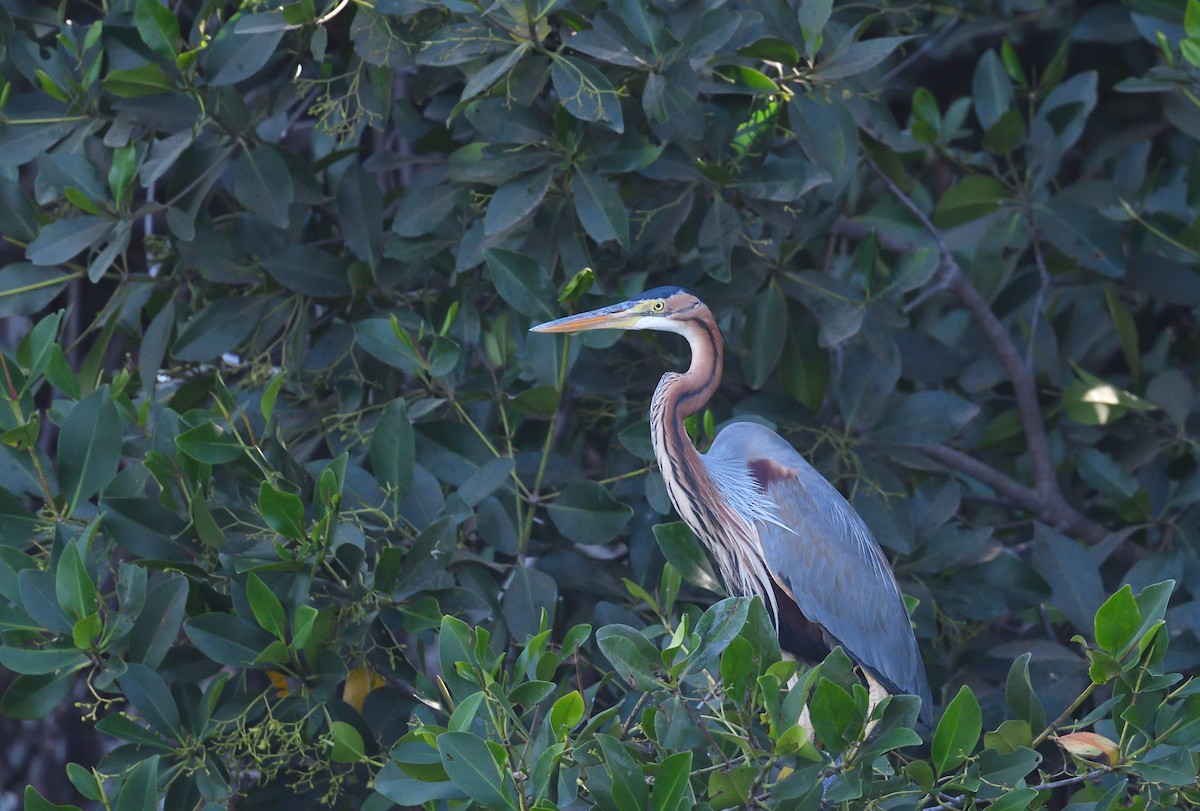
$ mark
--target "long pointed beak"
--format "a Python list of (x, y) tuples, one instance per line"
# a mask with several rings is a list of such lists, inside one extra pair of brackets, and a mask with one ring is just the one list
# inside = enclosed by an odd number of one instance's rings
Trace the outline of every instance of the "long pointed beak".
[(632, 302), (622, 302), (622, 303), (536, 325), (530, 328), (530, 332), (547, 333), (570, 333), (602, 329), (630, 329), (640, 319), (642, 315), (629, 312)]

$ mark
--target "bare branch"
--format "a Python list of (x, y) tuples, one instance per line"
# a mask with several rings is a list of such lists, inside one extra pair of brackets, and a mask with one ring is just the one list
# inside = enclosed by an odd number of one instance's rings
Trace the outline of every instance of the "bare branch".
[(1045, 493), (1022, 485), (995, 468), (963, 452), (945, 445), (937, 445), (923, 448), (923, 452), (933, 460), (969, 476), (990, 487), (1013, 504), (1026, 510), (1038, 520), (1063, 532), (1091, 543), (1098, 543), (1110, 534), (1108, 529), (1090, 520), (1069, 505), (1059, 494), (1057, 498), (1047, 498)]

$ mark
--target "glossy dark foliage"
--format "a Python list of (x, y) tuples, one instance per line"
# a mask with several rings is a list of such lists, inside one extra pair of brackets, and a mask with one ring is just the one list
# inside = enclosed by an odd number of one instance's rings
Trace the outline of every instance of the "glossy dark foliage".
[[(1200, 703), (1186, 674), (1200, 666), (1200, 504), (1196, 404), (1200, 7), (1136, 0), (1074, 9), (1057, 4), (973, 4), (958, 18), (936, 7), (737, 0), (529, 0), (235, 5), (124, 0), (99, 6), (0, 4), (0, 314), (26, 326), (0, 360), (0, 665), (12, 672), (0, 709), (10, 719), (43, 719), (85, 681), (84, 716), (114, 745), (101, 762), (65, 770), (80, 797), (121, 809), (330, 804), (350, 808), (793, 808), (988, 804), (990, 808), (1195, 806)], [(684, 284), (709, 301), (729, 342), (725, 384), (691, 429), (701, 446), (730, 418), (766, 421), (782, 432), (853, 501), (893, 560), (929, 667), (939, 723), (921, 739), (912, 697), (891, 698), (866, 737), (866, 693), (840, 650), (816, 669), (783, 662), (762, 605), (724, 596), (698, 543), (673, 516), (652, 459), (644, 414), (658, 375), (687, 361), (673, 337), (531, 337), (530, 324), (633, 295), (658, 284)], [(796, 723), (808, 701), (817, 742)], [(59, 808), (29, 788), (26, 808)]]

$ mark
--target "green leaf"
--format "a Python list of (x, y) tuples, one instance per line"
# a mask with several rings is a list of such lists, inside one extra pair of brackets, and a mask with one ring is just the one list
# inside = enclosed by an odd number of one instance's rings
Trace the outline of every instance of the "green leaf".
[(220, 664), (238, 667), (247, 667), (254, 663), (260, 652), (272, 642), (271, 637), (254, 625), (236, 616), (217, 612), (210, 612), (188, 620), (184, 625), (185, 633), (195, 646), (207, 657)]
[(695, 630), (701, 641), (690, 654), (683, 673), (694, 673), (703, 669), (708, 670), (715, 669), (720, 655), (745, 627), (752, 599), (745, 597), (728, 597), (707, 608), (696, 625)]
[(293, 540), (299, 540), (305, 537), (304, 504), (297, 495), (276, 488), (264, 481), (260, 484), (258, 500), (259, 511), (270, 528), (284, 537)]
[(375, 178), (367, 173), (358, 162), (353, 162), (343, 174), (337, 188), (337, 207), (342, 230), (347, 246), (354, 255), (373, 269), (377, 267), (382, 256), (383, 236), (383, 194)]
[(1046, 715), (1042, 704), (1032, 687), (1029, 672), (1029, 664), (1032, 654), (1027, 652), (1020, 655), (1011, 666), (1006, 680), (1005, 697), (1010, 710), (1016, 718), (1027, 723), (1031, 729), (1042, 730), (1046, 725)]
[(1013, 91), (1012, 84), (999, 57), (994, 50), (989, 50), (980, 59), (974, 72), (972, 94), (975, 112), (985, 130), (991, 130), (1011, 108)]
[(21, 608), (35, 623), (52, 632), (67, 634), (71, 633), (74, 623), (61, 608), (57, 598), (54, 573), (28, 568), (19, 571), (17, 578)]
[(1135, 599), (1142, 618), (1142, 624), (1135, 636), (1140, 637), (1164, 618), (1171, 596), (1176, 586), (1176, 580), (1166, 580), (1146, 587), (1137, 595)]
[(582, 722), (585, 714), (585, 701), (577, 689), (558, 698), (552, 706), (549, 716), (550, 725), (557, 738), (561, 739)]
[(378, 793), (398, 804), (412, 806), (446, 799), (467, 800), (466, 796), (460, 789), (447, 779), (421, 779), (409, 776), (395, 761), (391, 761), (375, 776), (374, 785)]
[(31, 649), (23, 648), (12, 645), (2, 645), (0, 649), (0, 665), (18, 674), (37, 675), (45, 675), (77, 670), (87, 665), (90, 660), (87, 655), (76, 649), (63, 649), (53, 648)]
[(293, 643), (298, 648), (306, 648), (311, 638), (315, 624), (320, 612), (314, 607), (307, 605), (301, 605), (296, 608), (293, 624)]
[(1009, 197), (1009, 191), (1002, 183), (989, 175), (969, 175), (955, 185), (946, 190), (939, 199), (933, 212), (932, 218), (935, 224), (944, 228), (953, 227), (995, 213)]
[(689, 806), (687, 802), (687, 791), (692, 770), (693, 754), (690, 750), (670, 754), (660, 762), (657, 769), (650, 800), (652, 811), (682, 811)]
[(640, 766), (623, 743), (613, 736), (606, 734), (596, 734), (596, 739), (604, 756), (604, 761), (611, 778), (612, 800), (618, 809), (645, 809), (649, 801), (645, 780)]
[(78, 805), (58, 804), (51, 802), (43, 797), (32, 785), (26, 785), (24, 792), (23, 807), (25, 811), (81, 811)]
[(18, 361), (24, 365), (27, 378), (21, 392), (27, 391), (32, 383), (41, 376), (52, 357), (64, 311), (59, 311), (40, 320), (26, 336), (18, 348)]
[(472, 799), (488, 808), (514, 809), (511, 797), (515, 790), (507, 773), (502, 773), (485, 742), (469, 732), (445, 732), (436, 739), (443, 767), (453, 782)]
[(840, 751), (853, 724), (860, 719), (858, 709), (852, 696), (843, 687), (824, 677), (820, 677), (818, 681), (809, 705), (811, 721), (818, 738), (832, 751)]
[[(393, 319), (377, 318), (369, 318), (354, 325), (355, 340), (359, 347), (372, 356), (385, 363), (408, 374), (419, 374), (427, 370), (417, 355), (410, 336), (403, 332), (403, 328), (396, 326)], [(399, 328), (407, 340), (396, 334)]]
[(286, 25), (281, 16), (277, 18), (280, 23), (276, 29), (271, 25), (275, 20), (270, 14), (248, 15), (243, 14), (238, 16), (222, 28), (205, 51), (203, 59), (210, 84), (219, 87), (235, 84), (256, 74), (277, 52), (277, 47), (284, 34)]
[(245, 150), (233, 161), (232, 170), (233, 192), (238, 201), (251, 211), (278, 228), (286, 228), (289, 223), (289, 207), (295, 198), (291, 175), (283, 159), (272, 146), (262, 146), (252, 150)]
[(997, 750), (1002, 753), (1010, 753), (1022, 747), (1030, 747), (1032, 743), (1033, 732), (1027, 720), (1005, 720), (994, 732), (984, 733), (984, 747)]
[(148, 187), (174, 166), (184, 152), (195, 140), (195, 134), (190, 126), (164, 138), (154, 140), (151, 145), (144, 161), (139, 168), (139, 179), (143, 187)]
[(354, 726), (346, 722), (340, 721), (332, 721), (331, 730), (333, 740), (331, 756), (334, 762), (350, 764), (360, 762), (365, 756), (365, 746), (362, 736)]
[(116, 473), (121, 454), (122, 436), (122, 425), (108, 386), (104, 385), (74, 406), (67, 418), (59, 434), (57, 446), (57, 469), (60, 492), (65, 499), (70, 514), (81, 504), (88, 500), (110, 481)]
[(178, 53), (178, 48), (181, 38), (179, 23), (174, 14), (160, 0), (137, 0), (134, 16), (136, 27), (142, 42), (159, 54), (173, 59)]
[(158, 796), (158, 773), (159, 755), (154, 755), (137, 763), (126, 776), (122, 785), (114, 807), (115, 811), (155, 811), (159, 807)]
[(9, 718), (17, 720), (40, 720), (60, 706), (70, 692), (76, 681), (75, 671), (69, 670), (58, 674), (35, 675), (19, 675), (12, 679), (0, 702), (0, 710)]
[(1004, 156), (1010, 154), (1020, 142), (1024, 135), (1025, 123), (1019, 111), (1014, 108), (1004, 112), (999, 119), (986, 133), (983, 142), (984, 148), (993, 154)]
[(654, 536), (667, 561), (677, 570), (682, 577), (693, 584), (717, 593), (724, 593), (714, 573), (708, 559), (694, 535), (683, 521), (669, 523), (658, 524), (653, 527)]
[(76, 648), (82, 651), (91, 650), (103, 631), (103, 623), (97, 611), (82, 618), (75, 623), (72, 630), (72, 640)]
[(506, 182), (497, 189), (489, 202), (483, 224), (485, 234), (489, 236), (502, 233), (515, 226), (527, 217), (540, 205), (548, 190), (556, 170), (552, 167), (538, 171), (520, 175)]
[(601, 243), (614, 240), (623, 248), (629, 247), (629, 225), (627, 211), (616, 184), (596, 174), (580, 169), (574, 175), (572, 186), (575, 210), (581, 224), (594, 241)]
[(55, 572), (55, 588), (58, 601), (63, 610), (73, 619), (77, 620), (95, 613), (97, 609), (97, 591), (80, 553), (78, 542), (67, 543), (60, 555)]
[(1035, 524), (1032, 560), (1035, 569), (1051, 586), (1054, 605), (1066, 616), (1077, 629), (1086, 631), (1092, 629), (1095, 612), (1104, 599), (1104, 591), (1096, 562), (1081, 544), (1042, 524)]
[(1073, 366), (1077, 379), (1072, 381), (1063, 392), (1062, 401), (1064, 411), (1069, 418), (1083, 425), (1105, 425), (1122, 417), (1129, 411), (1145, 411), (1154, 409), (1154, 405), (1095, 376), (1077, 366)]
[(1119, 340), (1126, 363), (1136, 382), (1141, 379), (1141, 358), (1140, 345), (1137, 326), (1129, 309), (1111, 286), (1105, 286), (1105, 301)]
[(805, 56), (811, 59), (817, 55), (821, 48), (823, 41), (822, 33), (832, 11), (832, 0), (802, 0), (797, 14), (797, 18), (801, 31), (804, 44)]
[[(33, 160), (51, 148), (76, 128), (76, 124), (69, 122), (54, 122), (43, 126), (21, 125), (0, 127), (0, 167), (17, 167)], [(0, 96), (7, 94), (0, 91)]]
[(183, 576), (174, 576), (166, 579), (150, 590), (129, 634), (128, 649), (130, 660), (142, 663), (152, 668), (158, 667), (177, 640), (184, 617), (189, 590), (189, 581)]
[(286, 621), (284, 609), (280, 600), (277, 596), (262, 580), (256, 573), (252, 572), (248, 575), (246, 590), (247, 598), (254, 616), (260, 627), (269, 632), (281, 640), (285, 640), (285, 633)]
[(978, 703), (970, 689), (964, 685), (946, 708), (935, 732), (931, 747), (931, 754), (938, 774), (942, 775), (955, 768), (966, 760), (974, 750), (982, 730), (982, 717)]
[(708, 787), (708, 799), (714, 811), (721, 811), (725, 809), (750, 807), (751, 803), (750, 794), (758, 768), (753, 766), (740, 766), (725, 770), (712, 771), (709, 776)]
[(563, 107), (574, 117), (584, 121), (601, 123), (619, 134), (624, 131), (624, 121), (619, 96), (607, 78), (597, 68), (580, 58), (559, 54), (553, 60), (551, 76), (555, 91)]
[(135, 721), (128, 715), (113, 713), (100, 719), (96, 724), (96, 730), (125, 742), (133, 743), (148, 750), (169, 752), (172, 748), (157, 734)]
[(180, 738), (180, 716), (178, 708), (166, 682), (158, 672), (139, 663), (129, 663), (125, 672), (119, 677), (118, 681), (126, 697), (132, 705), (150, 725), (154, 729), (165, 736)]
[(565, 537), (577, 543), (597, 545), (609, 542), (621, 532), (633, 514), (632, 508), (614, 499), (602, 485), (588, 480), (572, 481), (549, 506), (548, 511), (555, 526)]
[(830, 183), (832, 179), (829, 174), (806, 161), (778, 158), (768, 155), (761, 165), (744, 170), (739, 179), (729, 184), (729, 188), (736, 189), (744, 195), (755, 199), (786, 203), (797, 200), (813, 189)]
[(892, 36), (875, 38), (855, 42), (844, 47), (840, 45), (830, 57), (818, 66), (818, 75), (822, 80), (830, 82), (842, 80), (865, 72), (875, 67), (890, 55), (898, 46), (913, 38), (910, 36)]
[(152, 63), (147, 63), (134, 68), (111, 70), (104, 79), (102, 85), (105, 91), (122, 98), (133, 98), (178, 92), (173, 79), (165, 73), (159, 65)]
[(558, 316), (554, 307), (557, 296), (546, 271), (536, 260), (524, 254), (509, 250), (495, 248), (484, 251), (484, 257), (497, 291), (506, 303), (522, 314), (540, 321), (552, 320)]
[(741, 359), (748, 383), (754, 389), (760, 388), (767, 383), (779, 362), (786, 341), (788, 321), (785, 298), (778, 285), (772, 282), (765, 287), (755, 298), (747, 315), (745, 342), (746, 352)]
[(1109, 496), (1120, 500), (1129, 498), (1135, 494), (1141, 486), (1136, 476), (1129, 470), (1108, 454), (1093, 448), (1084, 448), (1077, 454), (1077, 462), (1080, 475), (1088, 485)]
[(212, 302), (205, 306), (185, 323), (177, 335), (172, 354), (179, 361), (206, 361), (216, 358), (233, 349), (254, 332), (259, 323), (264, 304), (263, 298), (257, 296), (235, 295)]
[(614, 624), (605, 626), (596, 632), (596, 644), (625, 684), (636, 690), (648, 691), (662, 687), (654, 672), (662, 667), (659, 650), (646, 637), (627, 625)]
[(508, 75), (519, 62), (522, 57), (531, 47), (531, 43), (525, 39), (520, 44), (501, 57), (496, 59), (474, 72), (466, 84), (460, 97), (460, 102), (465, 102), (477, 96), (488, 89), (503, 77)]
[(1038, 796), (1038, 792), (1030, 787), (1018, 787), (996, 799), (988, 807), (989, 811), (1024, 811)]
[(243, 448), (234, 435), (212, 422), (207, 422), (179, 434), (174, 441), (179, 452), (197, 461), (208, 464), (222, 464), (234, 461), (242, 456)]
[(1200, 39), (1200, 3), (1195, 0), (1188, 0), (1185, 7), (1184, 16), (1184, 30), (1189, 38)]
[(653, 5), (644, 3), (639, 0), (612, 0), (611, 8), (619, 17), (638, 42), (650, 49), (657, 57), (659, 50), (663, 27), (663, 19)]
[(260, 399), (260, 411), (263, 417), (264, 423), (270, 423), (273, 416), (278, 395), (287, 376), (285, 372), (280, 372), (274, 376), (270, 382), (265, 388)]
[(392, 490), (397, 500), (405, 498), (412, 486), (415, 458), (413, 430), (407, 414), (406, 403), (403, 398), (397, 398), (385, 407), (372, 434), (369, 454), (373, 471), (379, 484)]
[(72, 259), (80, 253), (98, 243), (112, 230), (113, 222), (107, 218), (88, 215), (57, 220), (42, 227), (37, 236), (27, 247), (26, 256), (29, 261), (37, 265), (49, 266), (61, 264)]
[(893, 395), (892, 404), (885, 412), (882, 419), (872, 432), (872, 438), (879, 441), (912, 446), (926, 446), (943, 442), (961, 431), (979, 412), (979, 406), (952, 393), (936, 391), (922, 391), (905, 395), (899, 394)]
[(276, 254), (260, 261), (263, 267), (271, 277), (288, 290), (315, 298), (338, 298), (350, 295), (352, 290), (349, 278), (348, 262), (325, 251), (304, 245), (293, 245)]
[(513, 570), (513, 575), (503, 596), (502, 605), (505, 620), (514, 641), (521, 642), (541, 631), (541, 618), (543, 610), (553, 624), (558, 596), (557, 584), (553, 577), (536, 569), (519, 565)]
[(728, 281), (732, 275), (731, 259), (733, 251), (741, 237), (742, 221), (737, 209), (718, 195), (712, 200), (703, 220), (697, 244), (701, 265), (705, 273), (718, 281)]
[(0, 269), (0, 317), (32, 315), (42, 310), (55, 298), (60, 294), (72, 277), (55, 268), (41, 267), (25, 262), (17, 262)]

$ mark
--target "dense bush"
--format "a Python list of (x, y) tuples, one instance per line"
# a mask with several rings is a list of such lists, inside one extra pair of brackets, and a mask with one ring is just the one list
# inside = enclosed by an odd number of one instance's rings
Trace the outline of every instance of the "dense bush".
[[(1200, 667), (1200, 476), (1196, 405), (1200, 3), (969, 3), (962, 7), (771, 0), (404, 0), (223, 4), (138, 0), (50, 5), (6, 0), (0, 9), (0, 306), (14, 344), (0, 356), (0, 658), (8, 723), (81, 714), (105, 744), (99, 762), (64, 766), (74, 790), (41, 782), (50, 799), (123, 809), (308, 805), (547, 808), (844, 807), (1136, 808), (1199, 804), (1200, 690), (1182, 675)], [(527, 336), (528, 325), (669, 282), (687, 285), (711, 303), (729, 342), (726, 383), (691, 431), (702, 446), (731, 418), (772, 423), (846, 493), (893, 558), (927, 662), (940, 723), (921, 740), (914, 698), (893, 697), (865, 741), (866, 694), (840, 650), (817, 669), (782, 661), (762, 605), (723, 595), (697, 542), (673, 517), (650, 451), (645, 406), (660, 373), (687, 363), (676, 339)], [(818, 742), (795, 723), (809, 700)], [(48, 729), (25, 722), (10, 747)], [(56, 807), (30, 787), (27, 808)]]

